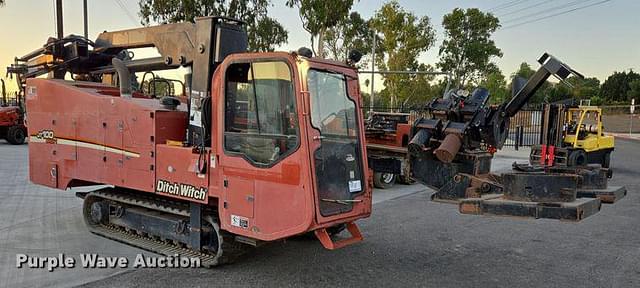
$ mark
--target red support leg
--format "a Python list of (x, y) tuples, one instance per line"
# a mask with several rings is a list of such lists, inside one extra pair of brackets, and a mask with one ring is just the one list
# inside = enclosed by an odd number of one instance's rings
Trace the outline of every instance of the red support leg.
[(540, 164), (544, 166), (546, 162), (547, 149), (547, 145), (541, 145), (541, 153)]

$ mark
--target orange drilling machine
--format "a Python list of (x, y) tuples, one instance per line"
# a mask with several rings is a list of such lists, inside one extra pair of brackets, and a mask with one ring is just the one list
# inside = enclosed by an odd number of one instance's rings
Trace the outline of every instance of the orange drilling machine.
[[(181, 23), (101, 33), (95, 42), (78, 36), (52, 39), (43, 47), (18, 60), (10, 69), (23, 79), (29, 125), (30, 179), (35, 183), (59, 189), (106, 183), (109, 187), (84, 194), (84, 216), (91, 232), (159, 253), (197, 255), (207, 267), (227, 262), (259, 243), (313, 231), (326, 248), (333, 249), (359, 241), (362, 237), (354, 221), (370, 216), (372, 184), (367, 167), (357, 71), (350, 65), (293, 53), (247, 53), (247, 35), (239, 20), (206, 16), (191, 23)], [(154, 71), (186, 67), (189, 71), (185, 78), (187, 102), (175, 96), (156, 99), (131, 89), (134, 72)], [(162, 57), (133, 59), (129, 48), (155, 47)], [(346, 227), (352, 237), (333, 242), (330, 236)], [(51, 72), (57, 79), (33, 78)], [(76, 81), (62, 80), (67, 73), (71, 74)]]

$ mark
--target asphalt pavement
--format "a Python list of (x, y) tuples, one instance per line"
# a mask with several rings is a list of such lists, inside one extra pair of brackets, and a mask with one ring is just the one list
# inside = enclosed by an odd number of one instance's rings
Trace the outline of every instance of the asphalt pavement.
[[(275, 242), (259, 248), (234, 264), (212, 269), (62, 269), (52, 272), (41, 269), (15, 269), (15, 253), (24, 253), (51, 256), (61, 253), (72, 254), (96, 252), (108, 256), (122, 256), (131, 257), (141, 251), (89, 234), (82, 223), (79, 200), (74, 198), (72, 191), (58, 191), (29, 184), (26, 178), (26, 146), (12, 146), (0, 142), (0, 181), (7, 184), (0, 191), (0, 286), (13, 287), (68, 286), (84, 284), (88, 287), (168, 287), (251, 286), (283, 287), (292, 286), (382, 287), (389, 286), (482, 287), (490, 286), (515, 287), (525, 286), (566, 287), (640, 287), (640, 164), (633, 158), (638, 156), (640, 142), (618, 140), (612, 162), (616, 170), (611, 185), (626, 185), (630, 194), (616, 204), (603, 206), (600, 212), (578, 223), (558, 221), (460, 215), (455, 205), (437, 203), (427, 200), (432, 191), (418, 185), (398, 185), (391, 190), (374, 191), (374, 205), (372, 217), (357, 222), (365, 238), (363, 242), (334, 251), (325, 250), (316, 240), (291, 240)], [(495, 170), (507, 170), (513, 161), (526, 159), (528, 151), (500, 151), (494, 162)]]
[[(75, 191), (90, 191), (91, 187), (64, 191), (31, 184), (28, 179), (28, 145), (13, 146), (0, 139), (0, 215), (0, 287), (70, 287), (87, 283), (128, 271), (121, 268), (110, 268), (88, 269), (81, 267), (80, 254), (96, 253), (101, 256), (110, 257), (127, 257), (132, 263), (138, 254), (153, 256), (154, 254), (91, 234), (86, 228), (81, 215), (82, 200), (75, 197)], [(74, 268), (57, 269), (52, 272), (42, 268), (16, 268), (17, 254), (23, 254), (33, 257), (57, 257), (61, 253), (78, 261)], [(373, 203), (375, 204), (422, 191), (428, 189), (420, 184), (414, 185), (398, 185), (391, 189), (374, 194)]]

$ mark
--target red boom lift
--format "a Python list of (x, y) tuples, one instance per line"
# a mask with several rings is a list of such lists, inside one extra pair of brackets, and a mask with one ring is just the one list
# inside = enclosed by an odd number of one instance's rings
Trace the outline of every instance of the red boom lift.
[(27, 130), (24, 124), (24, 113), (21, 104), (20, 97), (16, 97), (16, 103), (9, 103), (6, 93), (6, 89), (4, 80), (0, 78), (2, 102), (0, 106), (0, 138), (4, 138), (11, 144), (18, 145), (24, 143)]

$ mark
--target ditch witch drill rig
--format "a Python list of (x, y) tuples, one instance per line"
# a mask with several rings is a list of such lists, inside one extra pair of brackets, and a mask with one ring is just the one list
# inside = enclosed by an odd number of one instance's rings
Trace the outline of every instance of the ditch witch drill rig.
[[(229, 262), (253, 245), (313, 231), (325, 248), (335, 249), (363, 239), (354, 221), (370, 216), (372, 184), (368, 175), (357, 72), (354, 68), (343, 63), (299, 56), (295, 53), (247, 53), (247, 35), (239, 20), (216, 17), (197, 18), (195, 23), (180, 23), (101, 33), (95, 42), (75, 36), (51, 40), (44, 47), (20, 59), (9, 69), (24, 78), (30, 142), (30, 180), (35, 183), (60, 189), (85, 185), (106, 184), (112, 186), (82, 195), (85, 222), (93, 233), (162, 254), (200, 257), (202, 264), (208, 266)], [(180, 68), (190, 69), (185, 81), (188, 100), (186, 104), (173, 97), (154, 99), (130, 89), (131, 72)], [(155, 47), (162, 57), (127, 61), (128, 48)], [(60, 79), (68, 72), (81, 81), (32, 78), (50, 72)], [(335, 242), (329, 237), (346, 227), (352, 236)], [(110, 85), (117, 74), (120, 89)]]
[[(221, 17), (196, 18), (195, 23), (181, 23), (101, 33), (95, 42), (76, 36), (50, 40), (44, 47), (18, 59), (9, 71), (18, 74), (24, 89), (28, 114), (30, 176), (31, 182), (59, 189), (100, 184), (110, 186), (84, 194), (83, 215), (90, 232), (161, 254), (200, 257), (203, 266), (211, 266), (229, 262), (253, 246), (313, 231), (325, 248), (336, 249), (363, 239), (354, 221), (370, 216), (372, 185), (364, 142), (364, 128), (357, 71), (351, 65), (312, 57), (306, 53), (246, 53), (247, 36), (240, 21)], [(417, 123), (412, 144), (420, 146), (418, 154), (423, 154), (444, 135), (443, 145), (447, 148), (452, 131), (463, 137), (464, 151), (457, 153), (461, 141), (452, 141), (458, 148), (436, 153), (442, 160), (414, 157), (417, 169), (411, 172), (419, 180), (443, 187), (444, 179), (430, 178), (429, 171), (437, 171), (441, 177), (460, 175), (481, 161), (481, 172), (487, 171), (491, 160), (482, 153), (466, 152), (481, 140), (500, 148), (506, 136), (508, 119), (538, 87), (524, 87), (527, 96), (498, 109), (484, 107), (488, 93), (482, 90), (462, 107), (460, 101), (443, 108), (466, 111), (475, 107), (482, 112), (462, 113), (465, 117), (475, 115), (471, 124), (462, 126), (424, 119)], [(174, 97), (155, 99), (131, 89), (132, 73), (180, 68), (189, 68), (185, 79), (186, 103)], [(134, 60), (128, 48), (156, 47), (161, 57)], [(337, 240), (331, 237), (345, 227), (351, 233), (350, 237)], [(569, 74), (565, 65), (554, 64), (550, 73)], [(549, 76), (539, 71), (529, 83), (536, 83)], [(33, 78), (49, 72), (53, 79)], [(62, 80), (70, 72), (76, 81)], [(498, 124), (491, 132), (484, 129)]]

